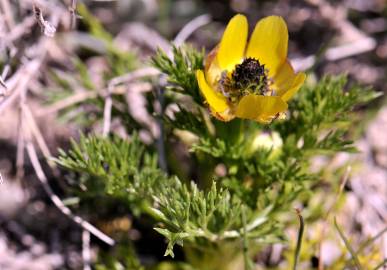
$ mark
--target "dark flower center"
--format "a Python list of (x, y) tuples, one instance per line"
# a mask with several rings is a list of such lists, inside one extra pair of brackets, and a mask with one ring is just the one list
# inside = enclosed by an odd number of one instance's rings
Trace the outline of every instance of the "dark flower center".
[(238, 64), (232, 74), (233, 87), (240, 90), (246, 91), (250, 93), (260, 94), (264, 94), (267, 87), (267, 73), (264, 66), (260, 64), (259, 60), (252, 58), (247, 58), (240, 64)]
[(220, 82), (221, 89), (224, 95), (228, 97), (232, 102), (238, 100), (242, 97), (249, 94), (265, 95), (269, 93), (268, 80), (267, 71), (264, 66), (260, 64), (259, 60), (252, 58), (245, 58), (241, 64), (236, 65), (236, 66), (230, 77), (227, 76), (227, 72), (223, 72)]

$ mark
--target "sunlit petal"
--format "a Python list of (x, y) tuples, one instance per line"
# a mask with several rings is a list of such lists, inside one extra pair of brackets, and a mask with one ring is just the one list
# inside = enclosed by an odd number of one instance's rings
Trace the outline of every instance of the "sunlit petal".
[(276, 16), (270, 16), (258, 21), (248, 45), (246, 55), (248, 57), (252, 57), (258, 59), (269, 71), (269, 76), (274, 77), (285, 60), (286, 60), (288, 47), (288, 31), (287, 26), (282, 17)]
[(245, 16), (240, 14), (236, 14), (230, 21), (227, 26), (220, 43), (217, 58), (220, 68), (223, 70), (233, 71), (235, 65), (239, 63), (243, 58), (247, 41), (248, 29), (248, 24), (247, 20)]
[(204, 69), (206, 79), (208, 84), (212, 87), (216, 86), (221, 77), (222, 70), (220, 67), (216, 56), (218, 52), (218, 46), (217, 46), (208, 54), (205, 60), (205, 71)]
[(273, 79), (274, 84), (272, 86), (276, 93), (276, 95), (281, 95), (286, 92), (286, 91), (292, 87), (296, 75), (292, 67), (288, 61), (285, 61), (281, 67), (279, 69), (277, 73)]
[(226, 98), (222, 95), (214, 90), (214, 89), (210, 87), (206, 81), (204, 74), (202, 70), (196, 70), (196, 75), (201, 92), (205, 98), (207, 102), (211, 108), (212, 111), (219, 113), (221, 113), (225, 111), (229, 108)]
[(301, 72), (299, 73), (298, 73), (294, 79), (292, 86), (285, 92), (281, 95), (280, 95), (282, 99), (286, 102), (287, 101), (295, 95), (300, 88), (304, 82), (306, 78), (306, 74)]
[(280, 97), (274, 96), (269, 96), (255, 95), (251, 94), (246, 96), (241, 99), (238, 105), (236, 112), (236, 116), (242, 118), (254, 120), (267, 123), (278, 113), (283, 112), (287, 109), (287, 105)]

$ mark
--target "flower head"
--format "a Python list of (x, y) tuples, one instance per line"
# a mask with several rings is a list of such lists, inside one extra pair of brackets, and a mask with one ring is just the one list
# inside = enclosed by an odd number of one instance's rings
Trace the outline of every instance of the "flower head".
[(263, 123), (269, 123), (288, 109), (287, 101), (296, 93), (303, 83), (306, 77), (304, 73), (295, 73), (287, 58), (288, 40), (288, 32), (286, 24), (282, 17), (276, 16), (270, 16), (262, 19), (256, 25), (249, 42), (247, 42), (248, 30), (248, 24), (245, 16), (238, 14), (231, 19), (227, 26), (220, 43), (206, 57), (204, 71), (197, 70), (196, 75), (200, 89), (213, 115), (220, 120), (229, 121), (236, 117), (254, 120)]

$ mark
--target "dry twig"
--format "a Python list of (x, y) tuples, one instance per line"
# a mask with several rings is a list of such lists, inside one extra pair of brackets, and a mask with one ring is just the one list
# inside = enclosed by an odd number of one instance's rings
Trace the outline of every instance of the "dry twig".
[(377, 44), (374, 38), (368, 36), (362, 31), (353, 25), (347, 18), (347, 8), (343, 6), (334, 7), (329, 2), (322, 0), (307, 0), (307, 2), (317, 7), (322, 17), (328, 21), (334, 29), (340, 32), (342, 39), (346, 41), (345, 44), (329, 48), (327, 50), (322, 56), (321, 59), (317, 59), (314, 55), (309, 56), (302, 59), (296, 59), (291, 62), (296, 70), (305, 70), (310, 68), (315, 65), (318, 60), (335, 61), (368, 52), (373, 50), (376, 48)]
[(2, 8), (5, 19), (6, 22), (9, 29), (11, 29), (13, 28), (15, 24), (12, 13), (11, 6), (9, 2), (9, 0), (1, 0), (1, 8)]
[(24, 66), (21, 67), (14, 75), (14, 76), (9, 79), (7, 84), (9, 88), (9, 92), (12, 93), (4, 99), (0, 101), (0, 113), (11, 104), (15, 101), (15, 100), (25, 88), (27, 88), (29, 82), (32, 78), (38, 71), (43, 61), (43, 57), (34, 59), (29, 62)]
[(56, 31), (56, 27), (51, 24), (51, 23), (44, 19), (41, 8), (35, 5), (33, 5), (33, 11), (36, 19), (38, 23), (41, 28), (42, 33), (47, 36), (49, 37), (53, 37)]
[[(50, 156), (48, 148), (40, 132), (32, 115), (31, 111), (25, 103), (25, 96), (27, 93), (28, 85), (38, 72), (45, 58), (47, 50), (47, 40), (43, 36), (35, 48), (40, 53), (34, 59), (27, 61), (6, 82), (9, 89), (10, 95), (0, 101), (0, 113), (16, 100), (16, 98), (20, 97), (21, 115), (22, 124), (25, 120), (28, 125), (23, 125), (23, 133), (28, 135), (32, 132), (46, 158)], [(26, 149), (30, 160), (37, 176), (45, 191), (51, 200), (58, 209), (76, 223), (80, 225), (83, 229), (88, 231), (109, 245), (114, 245), (114, 240), (100, 231), (95, 227), (80, 217), (73, 214), (69, 208), (65, 206), (58, 196), (53, 191), (49, 185), (47, 177), (44, 173), (34, 146), (30, 139), (19, 135), (19, 140), (20, 144), (19, 149)], [(42, 12), (40, 8), (34, 6), (34, 12), (36, 19), (44, 32), (46, 36), (52, 36), (56, 28), (43, 18)], [(56, 14), (56, 17), (60, 17), (60, 14)], [(20, 155), (19, 160), (23, 159)]]
[[(5, 88), (6, 91), (7, 89), (7, 87), (2, 77), (0, 77), (0, 85)], [(0, 93), (0, 96), (3, 96), (4, 94), (2, 90)]]
[(49, 185), (48, 180), (46, 176), (43, 171), (42, 167), (39, 161), (37, 153), (33, 144), (31, 141), (27, 141), (26, 146), (27, 152), (33, 167), (37, 176), (45, 191), (51, 200), (54, 204), (61, 212), (83, 228), (104, 242), (111, 246), (115, 244), (115, 241), (111, 238), (86, 221), (80, 217), (73, 214), (69, 208), (65, 206), (63, 202), (60, 199), (53, 191)]
[(77, 3), (76, 2), (78, 1), (74, 0), (71, 0), (71, 6), (69, 7), (70, 17), (70, 29), (75, 29), (76, 25), (76, 18), (77, 20), (76, 11), (76, 7)]
[(95, 98), (98, 96), (98, 92), (86, 91), (82, 91), (66, 98), (62, 99), (57, 102), (50, 105), (42, 109), (37, 111), (37, 116), (41, 116), (54, 113), (56, 112), (64, 109), (86, 100)]
[(352, 169), (351, 166), (348, 166), (341, 180), (340, 186), (335, 198), (332, 203), (329, 207), (326, 213), (325, 217), (322, 222), (322, 227), (320, 236), (319, 247), (319, 259), (318, 270), (324, 270), (323, 258), (322, 249), (322, 244), (323, 240), (325, 237), (326, 228), (328, 225), (328, 218), (330, 214), (334, 208), (336, 206), (337, 202), (341, 196), (345, 186), (348, 181), (350, 174)]
[(16, 164), (16, 178), (19, 182), (23, 177), (24, 175), (24, 152), (25, 148), (24, 127), (24, 122), (21, 103), (19, 109), (18, 117), (17, 134), (17, 143)]
[(147, 68), (142, 68), (114, 78), (109, 81), (108, 83), (108, 87), (114, 87), (120, 84), (126, 83), (145, 77), (150, 77), (160, 75), (160, 71), (158, 69), (151, 67), (145, 67)]
[(144, 77), (158, 75), (159, 73), (160, 72), (156, 69), (152, 68), (143, 68), (145, 69), (141, 69), (125, 74), (125, 75), (114, 78), (108, 82), (107, 93), (106, 97), (105, 98), (104, 115), (103, 120), (103, 129), (102, 134), (105, 138), (109, 133), (110, 131), (111, 121), (112, 99), (111, 95), (114, 91), (114, 87), (122, 83), (127, 83), (136, 79)]
[(24, 17), (23, 21), (16, 25), (11, 30), (7, 35), (6, 39), (4, 41), (6, 45), (10, 46), (11, 43), (20, 38), (27, 33), (29, 33), (31, 30), (32, 26), (34, 26), (36, 22), (36, 20), (34, 16), (30, 16), (25, 18)]
[(111, 120), (112, 102), (111, 89), (112, 88), (108, 87), (108, 93), (106, 97), (105, 96), (105, 101), (103, 117), (103, 128), (102, 135), (103, 137), (107, 137), (110, 131), (111, 124)]
[(33, 115), (31, 110), (27, 104), (23, 103), (22, 105), (22, 109), (24, 114), (24, 119), (27, 123), (29, 128), (37, 142), (40, 150), (43, 154), (51, 168), (53, 169), (56, 167), (55, 163), (50, 160), (52, 156), (49, 149), (39, 128)]
[(90, 232), (86, 230), (83, 230), (82, 235), (82, 255), (83, 265), (83, 270), (91, 270), (90, 263), (91, 259), (90, 244)]
[(211, 22), (211, 16), (207, 14), (205, 14), (195, 18), (186, 24), (180, 31), (176, 36), (173, 42), (175, 46), (179, 47), (180, 46), (187, 40), (189, 36), (193, 33), (199, 28)]
[[(321, 60), (332, 61), (337, 61), (349, 57), (354, 56), (365, 53), (371, 51), (375, 49), (377, 44), (373, 38), (369, 37), (365, 37), (353, 42), (351, 42), (346, 44), (328, 48), (321, 58)], [(313, 55), (300, 59), (293, 59), (292, 64), (297, 71), (306, 70), (310, 68), (315, 64), (318, 59)]]

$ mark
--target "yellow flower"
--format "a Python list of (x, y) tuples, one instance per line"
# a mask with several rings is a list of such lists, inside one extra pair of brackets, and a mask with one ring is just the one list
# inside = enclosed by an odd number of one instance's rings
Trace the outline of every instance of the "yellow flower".
[(204, 71), (197, 70), (196, 75), (200, 89), (213, 115), (220, 120), (229, 121), (236, 117), (253, 120), (263, 123), (269, 123), (287, 110), (287, 101), (296, 93), (303, 83), (306, 77), (304, 73), (295, 73), (287, 58), (288, 42), (288, 34), (287, 25), (281, 16), (270, 16), (262, 19), (256, 25), (249, 42), (247, 44), (248, 30), (248, 24), (245, 15), (238, 14), (233, 17), (228, 24), (219, 45), (212, 50), (206, 58)]

